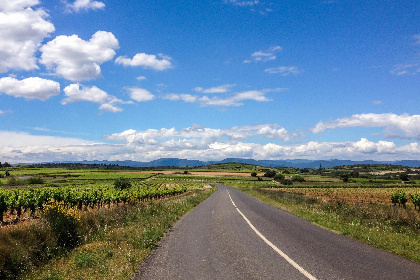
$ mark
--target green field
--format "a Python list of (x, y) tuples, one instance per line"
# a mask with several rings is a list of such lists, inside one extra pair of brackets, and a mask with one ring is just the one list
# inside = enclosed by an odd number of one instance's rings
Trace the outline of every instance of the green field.
[[(16, 279), (20, 277), (31, 279), (101, 279), (112, 275), (112, 279), (129, 279), (141, 262), (178, 217), (188, 211), (216, 189), (210, 186), (217, 183), (230, 185), (274, 206), (283, 208), (322, 226), (416, 261), (420, 261), (418, 254), (420, 250), (420, 207), (415, 205), (415, 198), (420, 204), (420, 187), (416, 182), (418, 174), (401, 167), (392, 167), (389, 173), (384, 166), (343, 167), (329, 170), (280, 168), (272, 170), (282, 174), (280, 182), (272, 178), (251, 176), (251, 172), (268, 170), (260, 167), (233, 163), (192, 169), (187, 174), (184, 169), (174, 169), (170, 171), (152, 170), (147, 171), (118, 168), (118, 170), (49, 168), (36, 168), (24, 166), (15, 166), (7, 169), (9, 176), (0, 179), (0, 279)], [(399, 178), (404, 173), (408, 174), (411, 182), (403, 184)], [(210, 171), (223, 172), (215, 176), (208, 176)], [(390, 199), (398, 194), (401, 201)], [(72, 233), (60, 231), (63, 229), (73, 230)], [(353, 174), (354, 178), (342, 174)], [(0, 170), (5, 175), (6, 169)]]

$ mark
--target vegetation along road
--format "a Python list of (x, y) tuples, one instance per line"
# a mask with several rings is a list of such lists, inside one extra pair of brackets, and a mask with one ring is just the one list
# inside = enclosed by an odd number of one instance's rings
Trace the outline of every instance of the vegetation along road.
[(153, 253), (141, 266), (134, 279), (371, 279), (420, 279), (420, 264), (389, 253), (344, 236), (323, 229), (290, 213), (263, 203), (237, 190), (220, 185), (218, 191), (181, 219)]

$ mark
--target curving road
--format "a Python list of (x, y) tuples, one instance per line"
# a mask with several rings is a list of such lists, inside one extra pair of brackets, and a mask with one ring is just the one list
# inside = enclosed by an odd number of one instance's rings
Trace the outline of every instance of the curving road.
[(281, 279), (367, 279), (371, 280), (400, 279), (420, 279), (420, 263), (413, 262), (370, 246), (345, 236), (339, 235), (316, 226), (309, 222), (294, 215), (263, 203), (241, 192), (225, 186), (220, 186), (215, 193), (178, 221), (156, 250), (142, 264), (133, 279)]

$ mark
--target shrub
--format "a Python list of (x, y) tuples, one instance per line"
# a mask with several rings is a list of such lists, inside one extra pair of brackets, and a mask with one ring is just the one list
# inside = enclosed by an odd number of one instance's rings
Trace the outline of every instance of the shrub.
[(44, 184), (44, 180), (40, 177), (32, 177), (28, 179), (27, 178), (27, 183), (30, 184)]
[(280, 182), (282, 182), (285, 178), (286, 177), (282, 174), (278, 173), (274, 175), (274, 180)]
[(252, 172), (251, 175), (252, 177), (256, 177), (257, 175), (257, 173), (256, 172)]
[(265, 172), (264, 177), (269, 177), (271, 178), (275, 176), (276, 175), (276, 171), (272, 170), (269, 170)]
[(131, 188), (131, 183), (127, 178), (123, 178), (121, 177), (119, 178), (114, 180), (114, 187), (117, 189), (122, 190), (126, 189)]
[(68, 207), (63, 201), (59, 202), (52, 199), (44, 206), (43, 216), (52, 230), (57, 239), (57, 245), (64, 248), (69, 249), (73, 248), (78, 245), (80, 239), (77, 231), (79, 226), (81, 222), (80, 218), (80, 214), (75, 209)]
[(284, 179), (280, 182), (284, 185), (293, 185), (293, 182), (289, 179)]
[(420, 212), (420, 194), (410, 194), (410, 197), (414, 205), (415, 209), (416, 209), (417, 206), (419, 209)]
[(407, 201), (408, 201), (408, 197), (407, 196), (403, 190), (398, 190), (392, 195), (391, 196), (391, 201), (395, 206), (397, 202), (399, 205), (403, 205), (404, 208)]
[(303, 182), (305, 181), (304, 177), (297, 175), (293, 175), (295, 176), (292, 176), (291, 180), (294, 182)]

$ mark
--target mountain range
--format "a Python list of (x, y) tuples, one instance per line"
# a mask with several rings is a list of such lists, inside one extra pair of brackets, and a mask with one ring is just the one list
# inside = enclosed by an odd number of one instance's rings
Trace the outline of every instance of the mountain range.
[(341, 160), (336, 159), (328, 160), (307, 160), (301, 159), (279, 160), (260, 160), (237, 158), (229, 158), (219, 161), (207, 161), (193, 160), (174, 158), (162, 158), (148, 162), (130, 161), (132, 160), (120, 161), (80, 161), (76, 163), (91, 164), (117, 164), (121, 166), (140, 167), (195, 167), (221, 163), (227, 163), (232, 162), (248, 164), (252, 164), (265, 167), (282, 167), (305, 168), (318, 168), (321, 166), (324, 168), (331, 168), (336, 166), (366, 164), (381, 164), (398, 165), (410, 167), (420, 167), (420, 160), (381, 161), (367, 160), (363, 161)]

